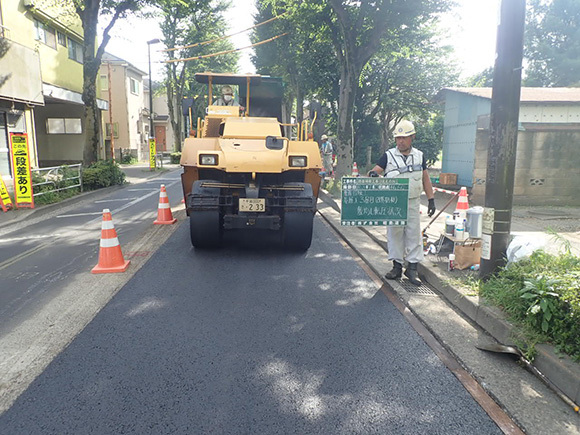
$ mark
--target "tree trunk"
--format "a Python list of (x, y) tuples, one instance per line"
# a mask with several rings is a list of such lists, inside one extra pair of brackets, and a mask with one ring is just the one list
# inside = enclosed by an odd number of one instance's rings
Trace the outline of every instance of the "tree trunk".
[(343, 62), (341, 70), (338, 117), (337, 128), (337, 138), (336, 151), (337, 157), (336, 176), (339, 180), (342, 176), (347, 176), (352, 173), (353, 153), (353, 128), (352, 121), (354, 113), (354, 106), (360, 71), (357, 71), (352, 62)]
[(98, 151), (101, 132), (101, 126), (96, 94), (96, 80), (100, 64), (100, 58), (95, 58), (95, 44), (97, 33), (97, 25), (100, 5), (99, 2), (93, 2), (84, 11), (82, 17), (84, 35), (83, 54), (83, 87), (82, 100), (85, 105), (84, 115), (85, 137), (85, 141), (83, 149), (83, 165), (86, 167), (98, 160)]

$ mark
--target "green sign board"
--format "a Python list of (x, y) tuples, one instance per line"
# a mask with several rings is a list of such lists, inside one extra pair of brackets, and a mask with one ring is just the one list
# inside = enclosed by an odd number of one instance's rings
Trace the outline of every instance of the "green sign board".
[(407, 216), (409, 180), (405, 178), (361, 177), (343, 177), (342, 182), (342, 194), (341, 225), (348, 226), (407, 226)]

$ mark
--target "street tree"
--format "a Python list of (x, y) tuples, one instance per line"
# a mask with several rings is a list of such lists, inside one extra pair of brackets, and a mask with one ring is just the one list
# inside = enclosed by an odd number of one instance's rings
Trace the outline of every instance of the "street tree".
[(580, 0), (529, 0), (527, 11), (524, 56), (527, 62), (524, 86), (565, 87), (575, 87), (580, 86)]
[(286, 34), (284, 37), (256, 47), (253, 59), (258, 73), (282, 77), (287, 86), (285, 100), (288, 115), (291, 111), (295, 106), (296, 122), (301, 123), (304, 118), (303, 108), (305, 100), (320, 99), (320, 91), (333, 82), (338, 83), (338, 64), (336, 58), (332, 55), (333, 47), (327, 35), (319, 31), (319, 23), (322, 15), (330, 13), (328, 5), (309, 2), (282, 4), (277, 5), (268, 0), (259, 0), (257, 3), (258, 13), (255, 17), (255, 24), (262, 23), (276, 16), (281, 18), (255, 28), (252, 37), (252, 42), (257, 43), (279, 35)]
[[(166, 52), (168, 61), (197, 57), (189, 61), (171, 62), (166, 63), (164, 86), (167, 93), (167, 99), (170, 118), (174, 134), (174, 148), (180, 152), (183, 140), (182, 109), (182, 102), (186, 96), (193, 108), (192, 113), (202, 113), (208, 103), (203, 98), (205, 94), (204, 89), (192, 79), (196, 72), (204, 71), (223, 72), (237, 72), (238, 53), (234, 52), (210, 57), (204, 56), (234, 49), (232, 42), (227, 39), (215, 40), (224, 36), (228, 28), (222, 13), (227, 10), (228, 5), (225, 1), (202, 0), (186, 2), (179, 0), (158, 0), (158, 7), (162, 20), (160, 25), (164, 43), (170, 50)], [(217, 40), (207, 44), (205, 42)]]
[[(356, 105), (355, 120), (359, 117), (371, 118), (377, 123), (380, 134), (380, 142), (371, 144), (374, 155), (379, 155), (392, 145), (392, 132), (395, 125), (403, 118), (408, 118), (426, 126), (439, 110), (434, 98), (441, 88), (452, 85), (457, 82), (456, 68), (451, 60), (452, 48), (439, 43), (437, 27), (433, 25), (414, 28), (409, 27), (398, 30), (396, 38), (383, 40), (379, 49), (362, 70)], [(364, 130), (360, 131), (356, 129), (354, 154), (357, 159), (367, 151), (356, 145), (362, 140), (364, 144)], [(355, 128), (360, 124), (367, 126), (368, 122), (360, 123), (355, 121)], [(432, 154), (438, 154), (437, 148)], [(434, 142), (432, 146), (438, 147)]]
[[(118, 20), (141, 9), (150, 0), (69, 0), (72, 11), (79, 16), (82, 24), (84, 42), (82, 50), (83, 66), (83, 85), (82, 100), (85, 106), (84, 121), (85, 130), (87, 137), (83, 152), (83, 164), (88, 166), (98, 159), (98, 150), (101, 127), (99, 120), (97, 104), (97, 93), (96, 80), (106, 47), (111, 38), (110, 33)], [(106, 23), (100, 36), (98, 30), (99, 20)], [(65, 1), (63, 8), (69, 5)]]

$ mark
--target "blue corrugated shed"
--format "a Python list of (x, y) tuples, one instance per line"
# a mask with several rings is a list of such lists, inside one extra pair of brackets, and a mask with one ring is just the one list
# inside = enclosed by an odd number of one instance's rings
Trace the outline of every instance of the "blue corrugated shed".
[(489, 114), (491, 109), (491, 101), (487, 98), (467, 94), (448, 89), (442, 91), (445, 98), (445, 115), (442, 159), (442, 173), (454, 173), (458, 174), (457, 183), (462, 186), (472, 187), (475, 155), (475, 145), (478, 116)]

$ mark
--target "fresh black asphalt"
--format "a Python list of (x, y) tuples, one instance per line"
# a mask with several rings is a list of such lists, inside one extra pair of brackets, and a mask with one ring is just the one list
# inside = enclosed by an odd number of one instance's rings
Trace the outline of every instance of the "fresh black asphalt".
[(191, 248), (187, 226), (185, 222), (68, 347), (49, 366), (7, 412), (0, 417), (0, 434), (191, 434), (204, 433), (227, 434), (489, 434), (502, 433), (370, 279), (320, 219), (316, 218), (313, 245), (306, 254), (291, 253), (250, 239), (217, 250), (201, 251)]

